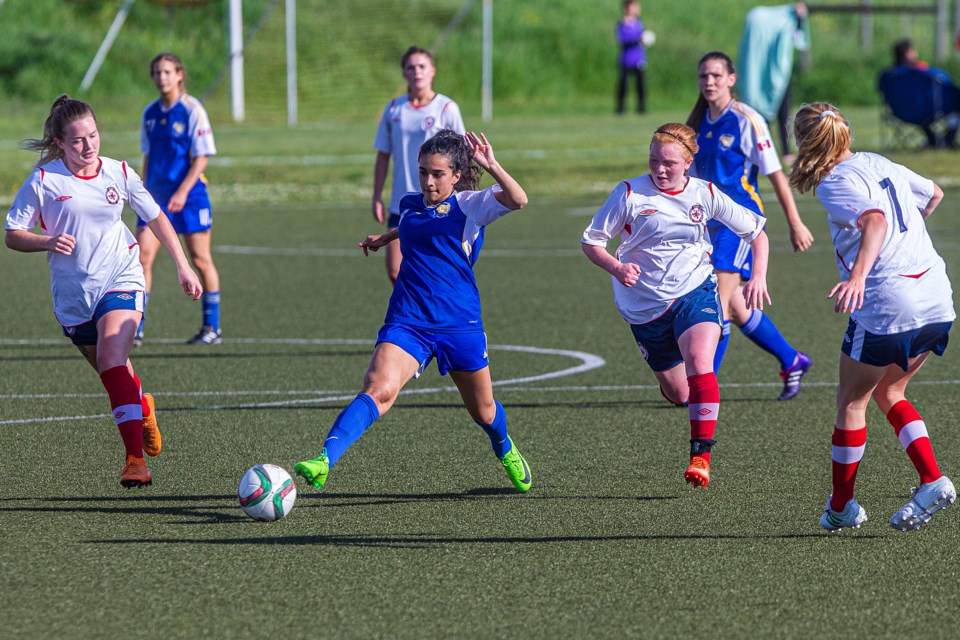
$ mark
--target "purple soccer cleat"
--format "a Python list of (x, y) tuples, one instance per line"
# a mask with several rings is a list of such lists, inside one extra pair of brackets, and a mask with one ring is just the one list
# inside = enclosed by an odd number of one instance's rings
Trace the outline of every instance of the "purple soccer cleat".
[(782, 401), (790, 400), (796, 397), (800, 391), (802, 378), (812, 365), (812, 360), (807, 354), (798, 351), (795, 359), (792, 365), (779, 373), (784, 384), (782, 392), (777, 398)]

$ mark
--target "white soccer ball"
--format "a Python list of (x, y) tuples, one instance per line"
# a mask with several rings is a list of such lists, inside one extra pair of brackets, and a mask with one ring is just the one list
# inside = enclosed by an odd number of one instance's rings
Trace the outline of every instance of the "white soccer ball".
[(248, 469), (241, 478), (238, 488), (238, 498), (241, 509), (250, 517), (259, 521), (276, 521), (286, 516), (293, 508), (297, 493), (295, 484), (290, 475), (282, 467), (272, 464), (261, 464)]
[(641, 36), (641, 40), (644, 46), (649, 47), (656, 43), (656, 36), (654, 32), (650, 30), (644, 30)]

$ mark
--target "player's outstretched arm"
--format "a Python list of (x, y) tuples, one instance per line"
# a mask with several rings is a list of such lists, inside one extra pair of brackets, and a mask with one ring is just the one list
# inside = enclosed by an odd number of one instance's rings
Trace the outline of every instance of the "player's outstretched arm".
[(795, 251), (803, 252), (813, 244), (814, 240), (813, 236), (800, 217), (789, 183), (783, 171), (779, 170), (768, 176), (787, 220), (790, 231), (791, 243)]
[(399, 235), (399, 228), (394, 228), (383, 234), (373, 235), (368, 236), (362, 241), (357, 244), (362, 249), (365, 255), (369, 255), (369, 251), (375, 252), (384, 246), (398, 239)]
[(516, 180), (496, 161), (492, 147), (482, 132), (479, 135), (473, 132), (466, 132), (465, 138), (470, 149), (473, 154), (473, 160), (496, 180), (502, 189), (502, 192), (496, 194), (497, 201), (512, 210), (517, 210), (522, 208), (527, 204), (528, 200), (526, 193)]
[(203, 289), (196, 274), (190, 266), (184, 253), (175, 230), (166, 216), (162, 214), (153, 220), (146, 223), (150, 229), (174, 260), (178, 273), (178, 279), (184, 292), (196, 301), (202, 295)]

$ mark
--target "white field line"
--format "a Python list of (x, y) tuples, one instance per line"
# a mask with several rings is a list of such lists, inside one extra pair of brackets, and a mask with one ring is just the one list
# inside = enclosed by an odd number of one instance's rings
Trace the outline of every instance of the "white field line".
[[(586, 352), (511, 345), (490, 345), (490, 350), (512, 351), (569, 357), (579, 361), (578, 365), (538, 375), (495, 381), (493, 386), (500, 386), (533, 382), (574, 375), (605, 366), (606, 362), (603, 358)], [(312, 397), (289, 400), (199, 407), (195, 410), (210, 411), (228, 409), (256, 409), (286, 407), (307, 404), (350, 401), (355, 397), (356, 392), (329, 391), (307, 391), (302, 393)], [(245, 339), (224, 339), (227, 343), (264, 344), (372, 344), (370, 340)], [(85, 416), (50, 417), (9, 420), (0, 420), (0, 425), (96, 419), (109, 417), (110, 413)], [(11, 394), (0, 395), (0, 399), (31, 399), (67, 397), (99, 397), (103, 394)], [(454, 385), (442, 387), (404, 390), (399, 395), (418, 395), (458, 391)], [(234, 391), (221, 394), (217, 392), (200, 392), (208, 395), (265, 395), (263, 391), (241, 392)], [(17, 341), (0, 340), (0, 344), (36, 344), (41, 341)], [(302, 395), (297, 392), (268, 391), (266, 395)], [(154, 394), (163, 397), (197, 395), (197, 391), (184, 394)], [(46, 345), (53, 341), (42, 341)]]

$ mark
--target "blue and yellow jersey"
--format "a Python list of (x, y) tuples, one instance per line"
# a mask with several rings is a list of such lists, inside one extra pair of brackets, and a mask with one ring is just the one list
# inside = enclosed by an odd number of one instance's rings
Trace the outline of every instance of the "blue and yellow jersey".
[[(147, 157), (147, 164), (144, 170), (147, 189), (163, 207), (188, 175), (194, 157), (216, 155), (216, 150), (212, 131), (207, 114), (200, 102), (191, 96), (184, 94), (169, 108), (165, 108), (158, 99), (146, 107), (143, 114), (141, 137), (141, 150)], [(202, 175), (190, 192), (187, 202), (207, 201), (206, 179)]]
[(758, 188), (758, 176), (770, 174), (782, 169), (767, 123), (754, 109), (744, 103), (733, 100), (716, 120), (711, 121), (707, 112), (700, 124), (697, 139), (699, 148), (691, 168), (691, 174), (711, 182), (736, 202), (764, 216), (763, 207)]
[(467, 191), (456, 193), (434, 206), (427, 205), (421, 193), (410, 193), (400, 200), (399, 238), (403, 249), (403, 259), (385, 318), (385, 323), (399, 323), (436, 332), (482, 331), (480, 300), (473, 269), (483, 243), (485, 227), (511, 211), (496, 199), (494, 194), (500, 187), (494, 186), (481, 191)]

